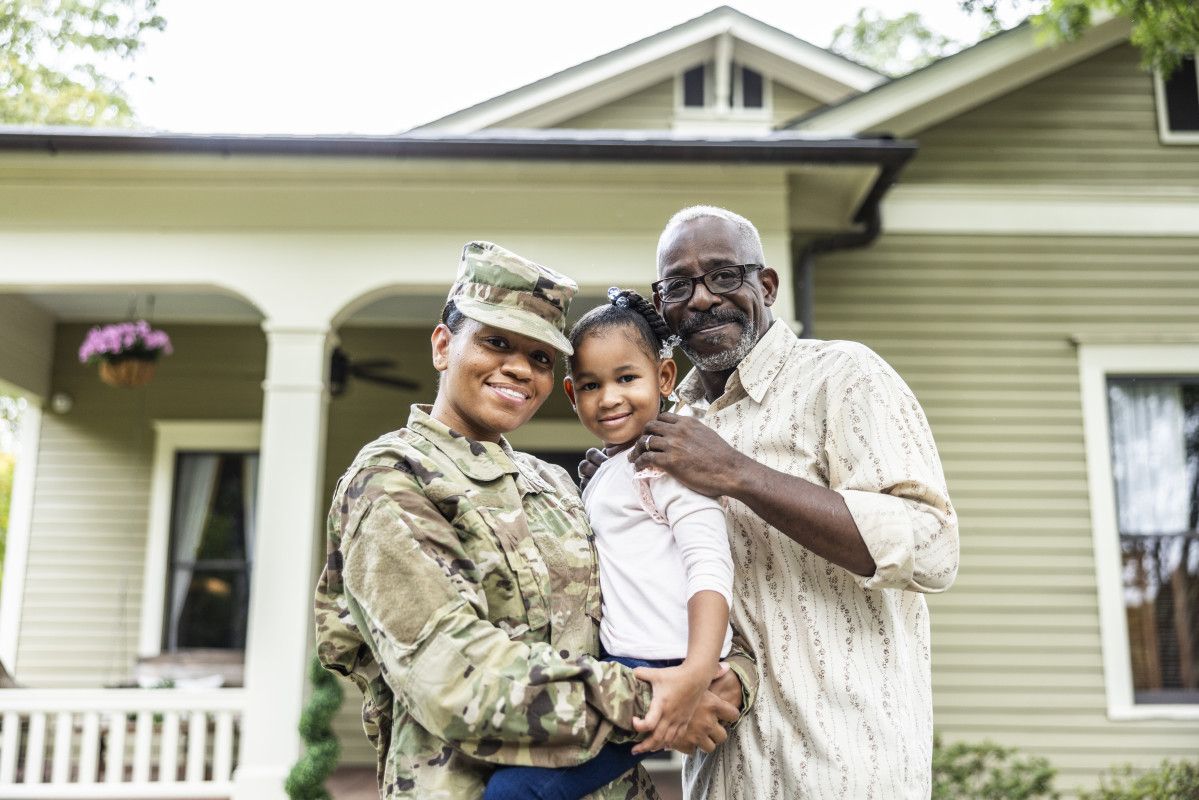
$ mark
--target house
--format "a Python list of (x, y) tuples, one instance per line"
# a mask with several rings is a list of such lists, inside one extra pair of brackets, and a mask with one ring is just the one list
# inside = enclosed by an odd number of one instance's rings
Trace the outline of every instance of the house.
[[(936, 727), (950, 740), (989, 738), (1051, 759), (1065, 787), (1087, 786), (1109, 765), (1193, 755), (1199, 742), (1195, 464), (1199, 421), (1199, 128), (1193, 64), (1165, 81), (1139, 70), (1125, 20), (1105, 20), (1076, 42), (1052, 47), (1023, 25), (895, 82), (726, 7), (398, 137), (258, 137), (31, 129), (0, 129), (0, 382), (33, 401), (22, 435), (0, 609), (0, 659), (26, 689), (0, 691), (0, 797), (282, 797), (281, 779), (301, 748), (296, 735), (311, 637), (311, 588), (323, 556), (323, 515), (332, 484), (361, 444), (403, 423), (410, 403), (433, 396), (427, 342), (465, 240), (488, 238), (578, 278), (580, 311), (600, 302), (608, 285), (647, 286), (659, 227), (678, 208), (699, 202), (728, 206), (753, 219), (788, 290), (774, 310), (815, 336), (863, 340), (899, 368), (927, 409), (961, 518), (963, 565), (954, 590), (932, 599)], [(108, 388), (75, 355), (90, 325), (142, 316), (171, 333), (176, 351), (142, 389)], [(591, 441), (558, 397), (512, 439), (515, 446), (570, 463)], [(346, 763), (372, 763), (350, 697), (338, 723)], [(116, 688), (138, 677), (175, 676), (176, 688)], [(184, 688), (196, 674), (221, 674), (221, 687)], [(371, 382), (369, 373), (417, 383), (413, 390)]]

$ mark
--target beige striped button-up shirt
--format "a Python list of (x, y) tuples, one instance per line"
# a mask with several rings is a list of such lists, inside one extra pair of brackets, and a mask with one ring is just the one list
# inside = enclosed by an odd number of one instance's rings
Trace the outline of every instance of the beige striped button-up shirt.
[(756, 706), (714, 754), (689, 758), (683, 778), (689, 799), (776, 798), (812, 800), (912, 800), (929, 798), (932, 736), (929, 621), (923, 593), (944, 591), (954, 581), (958, 562), (957, 523), (927, 420), (916, 398), (895, 371), (867, 347), (853, 342), (800, 340), (783, 321), (776, 321), (730, 378), (723, 395), (708, 405), (695, 372), (680, 385), (680, 413), (698, 417), (740, 452), (773, 469), (838, 491), (843, 497), (878, 567), (871, 577), (856, 576), (796, 544), (736, 500), (729, 500), (729, 532), (736, 573), (732, 619), (757, 654), (761, 678)]

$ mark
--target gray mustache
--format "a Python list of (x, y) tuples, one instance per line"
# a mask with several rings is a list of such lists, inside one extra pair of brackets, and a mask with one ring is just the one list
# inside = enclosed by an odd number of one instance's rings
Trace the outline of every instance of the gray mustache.
[(704, 328), (711, 327), (716, 325), (735, 322), (745, 327), (748, 323), (748, 317), (742, 312), (732, 309), (719, 310), (695, 313), (684, 320), (679, 326), (678, 333), (681, 337), (687, 337)]

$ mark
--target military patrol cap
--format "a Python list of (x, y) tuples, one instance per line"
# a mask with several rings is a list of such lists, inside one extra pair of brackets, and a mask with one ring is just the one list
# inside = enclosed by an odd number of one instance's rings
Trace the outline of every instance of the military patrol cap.
[(565, 335), (565, 323), (570, 301), (577, 292), (577, 285), (572, 279), (526, 259), (495, 244), (482, 241), (473, 241), (464, 246), (455, 282), (447, 298), (447, 303), (452, 301), (462, 314), (481, 323), (517, 333), (544, 342), (566, 355), (573, 355), (573, 349)]

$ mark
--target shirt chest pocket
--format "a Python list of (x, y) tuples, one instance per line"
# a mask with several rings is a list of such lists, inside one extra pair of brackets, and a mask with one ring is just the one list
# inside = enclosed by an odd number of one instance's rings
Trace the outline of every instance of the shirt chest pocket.
[(460, 504), (454, 524), (467, 535), (467, 543), (481, 572), (483, 587), (489, 598), (489, 616), (494, 620), (506, 620), (515, 624), (512, 604), (523, 604), (523, 620), (530, 630), (537, 630), (549, 623), (547, 596), (549, 589), (548, 571), (530, 532), (522, 509), (505, 510), (467, 501)]

